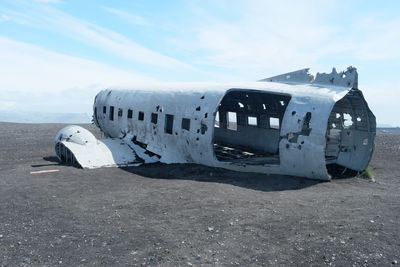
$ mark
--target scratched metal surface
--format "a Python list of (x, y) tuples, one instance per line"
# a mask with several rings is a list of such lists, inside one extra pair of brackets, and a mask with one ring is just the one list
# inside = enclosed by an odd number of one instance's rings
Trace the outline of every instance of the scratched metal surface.
[[(325, 180), (330, 180), (326, 167), (325, 154), (327, 121), (335, 103), (346, 95), (357, 83), (357, 74), (355, 69), (349, 68), (347, 72), (337, 73), (335, 69), (331, 74), (318, 74), (314, 83), (306, 83), (310, 78), (307, 69), (270, 78), (273, 82), (266, 79), (261, 82), (219, 84), (203, 83), (169, 84), (147, 85), (135, 88), (123, 89), (109, 89), (99, 92), (95, 100), (94, 107), (97, 112), (97, 126), (109, 137), (122, 139), (125, 143), (137, 153), (141, 153), (144, 162), (154, 162), (159, 160), (164, 163), (197, 163), (215, 167), (220, 167), (239, 171), (275, 174), (285, 174)], [(221, 162), (216, 159), (213, 148), (214, 124), (217, 109), (220, 102), (226, 93), (237, 90), (250, 90), (258, 92), (266, 92), (286, 94), (292, 96), (284, 115), (280, 131), (281, 139), (279, 143), (280, 159), (280, 165), (234, 165), (228, 162)], [(297, 143), (289, 142), (287, 136), (292, 133), (300, 133), (307, 112), (312, 114), (309, 126), (311, 130), (310, 135), (299, 135)], [(165, 118), (166, 114), (174, 116), (172, 134), (165, 133)], [(109, 120), (109, 110), (103, 114), (103, 106), (115, 106), (114, 120)], [(159, 157), (146, 155), (144, 149), (133, 142), (132, 139), (146, 145), (146, 150), (158, 155)], [(183, 118), (190, 119), (190, 131), (182, 129), (181, 123)], [(151, 113), (157, 114), (157, 124), (151, 122)], [(144, 120), (138, 120), (138, 112), (144, 112)], [(126, 118), (128, 109), (132, 110), (133, 118)], [(83, 154), (85, 151), (70, 147), (76, 153)], [(122, 116), (118, 115), (118, 109), (122, 109)], [(99, 161), (95, 166), (102, 166)], [(114, 162), (118, 166), (118, 159)]]

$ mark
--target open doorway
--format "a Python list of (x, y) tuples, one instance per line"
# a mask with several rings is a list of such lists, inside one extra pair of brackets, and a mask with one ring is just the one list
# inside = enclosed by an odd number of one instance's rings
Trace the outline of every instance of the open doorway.
[(234, 164), (243, 164), (260, 165), (271, 164), (276, 165), (280, 164), (279, 153), (280, 129), (285, 112), (291, 97), (285, 94), (280, 94), (244, 89), (233, 89), (228, 92), (220, 102), (215, 118), (214, 129), (214, 150), (217, 160), (224, 162), (230, 162)]

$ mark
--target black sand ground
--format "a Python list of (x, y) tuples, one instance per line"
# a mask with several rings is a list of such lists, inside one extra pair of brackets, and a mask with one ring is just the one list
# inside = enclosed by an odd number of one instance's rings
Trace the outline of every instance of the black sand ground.
[[(341, 179), (323, 183), (294, 177), (240, 173), (192, 165), (166, 165), (158, 164), (126, 169), (111, 168), (91, 170), (84, 170), (58, 164), (53, 149), (53, 140), (58, 130), (65, 126), (60, 124), (22, 124), (0, 123), (0, 266), (56, 266), (165, 265), (169, 266), (206, 265), (347, 266), (390, 266), (400, 262), (400, 131), (378, 131), (375, 154), (371, 164), (375, 172), (376, 182), (359, 178)], [(30, 174), (30, 171), (57, 169), (54, 173)], [(93, 125), (85, 125), (89, 130), (94, 130)]]

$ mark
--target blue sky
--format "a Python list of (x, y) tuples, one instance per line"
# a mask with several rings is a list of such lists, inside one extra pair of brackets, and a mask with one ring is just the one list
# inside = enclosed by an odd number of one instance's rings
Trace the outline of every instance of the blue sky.
[(29, 1), (9, 0), (0, 0), (0, 111), (83, 112), (90, 113), (94, 94), (105, 87), (112, 86), (141, 84), (146, 82), (233, 81), (252, 81), (274, 75), (307, 67), (311, 67), (311, 72), (330, 72), (333, 66), (342, 71), (350, 65), (357, 66), (359, 73), (359, 86), (363, 91), (379, 123), (400, 126), (399, 96), (400, 92), (400, 1), (252, 1), (219, 0), (207, 1), (123, 1), (33, 0)]

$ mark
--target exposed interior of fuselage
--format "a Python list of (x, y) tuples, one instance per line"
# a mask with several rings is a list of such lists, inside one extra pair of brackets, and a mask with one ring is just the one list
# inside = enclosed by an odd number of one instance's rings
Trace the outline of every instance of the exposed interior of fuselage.
[(369, 109), (367, 104), (360, 90), (351, 90), (347, 95), (335, 104), (329, 116), (326, 137), (326, 151), (325, 155), (328, 173), (333, 177), (350, 177), (356, 175), (367, 167), (371, 157), (374, 146), (374, 141), (376, 129), (376, 124), (375, 117)]
[(238, 90), (230, 90), (223, 98), (219, 104), (215, 119), (213, 144), (215, 155), (218, 161), (236, 164), (262, 165), (269, 164), (276, 165), (280, 164), (279, 151), (280, 131), (282, 120), (288, 104), (291, 98), (290, 95), (256, 91), (257, 90)]

